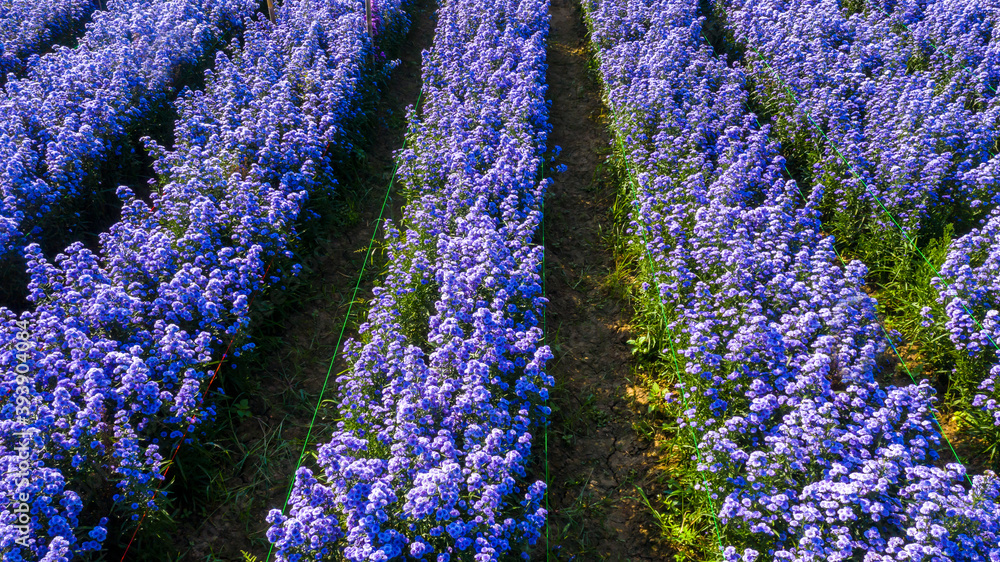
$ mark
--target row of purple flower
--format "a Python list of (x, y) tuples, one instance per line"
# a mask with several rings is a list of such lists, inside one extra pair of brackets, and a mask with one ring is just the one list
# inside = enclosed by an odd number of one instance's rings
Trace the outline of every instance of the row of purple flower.
[(644, 287), (651, 302), (661, 303), (671, 340), (663, 352), (678, 354), (678, 387), (687, 406), (679, 422), (694, 429), (700, 452), (699, 466), (723, 527), (723, 556), (728, 560), (993, 560), (1000, 558), (999, 483), (993, 475), (971, 477), (971, 489), (964, 488), (965, 468), (955, 463), (938, 468), (936, 450), (942, 440), (933, 423), (932, 392), (925, 382), (907, 388), (883, 387), (880, 360), (887, 344), (877, 323), (874, 301), (861, 290), (866, 268), (857, 261), (839, 266), (831, 237), (822, 234), (817, 207), (825, 189), (818, 183), (805, 201), (794, 181), (783, 179), (780, 147), (747, 109), (746, 74), (715, 55), (703, 38), (697, 0), (588, 0), (584, 2), (617, 135), (634, 183), (634, 211), (631, 218), (632, 243), (650, 258)]
[[(0, 426), (0, 501), (0, 540), (6, 561), (27, 559), (62, 560), (76, 552), (98, 549), (107, 532), (101, 521), (80, 544), (81, 485), (95, 479), (117, 489), (113, 499), (119, 511), (136, 519), (141, 511), (156, 508), (153, 498), (166, 452), (214, 411), (202, 403), (214, 356), (249, 324), (248, 300), (284, 274), (278, 267), (296, 233), (294, 224), (310, 192), (332, 189), (334, 149), (344, 138), (344, 128), (357, 116), (374, 72), (384, 72), (366, 30), (364, 3), (353, 0), (289, 0), (279, 7), (276, 26), (261, 18), (247, 23), (242, 46), (232, 59), (220, 53), (206, 79), (206, 89), (180, 96), (173, 149), (151, 144), (160, 181), (151, 207), (124, 188), (118, 189), (123, 202), (122, 219), (103, 234), (96, 254), (75, 243), (50, 263), (34, 243), (26, 248), (31, 278), (30, 297), (36, 308), (19, 316), (0, 308), (2, 422)], [(410, 25), (398, 2), (380, 0), (375, 18), (394, 34)], [(6, 507), (26, 496), (31, 511), (27, 537), (15, 525), (19, 518)], [(21, 362), (29, 366), (27, 393), (17, 389)], [(31, 422), (19, 424), (14, 412), (27, 413)], [(13, 478), (26, 465), (28, 478)], [(33, 431), (31, 437), (17, 438), (16, 432)]]
[(27, 59), (45, 49), (60, 36), (71, 32), (99, 6), (97, 0), (56, 0), (48, 2), (39, 2), (35, 0), (6, 0), (0, 4), (0, 84), (5, 81), (8, 73), (20, 73), (27, 67)]
[[(810, 160), (823, 184), (846, 186), (833, 200), (838, 214), (857, 213), (882, 224), (887, 237), (903, 240), (895, 221), (912, 237), (920, 233), (913, 210), (926, 217), (941, 202), (948, 221), (958, 221), (960, 228), (973, 230), (953, 242), (935, 284), (946, 319), (935, 318), (935, 302), (922, 303), (926, 323), (941, 322), (956, 349), (977, 361), (973, 374), (981, 389), (971, 403), (990, 412), (1000, 426), (997, 384), (1000, 380), (1000, 198), (1000, 155), (994, 154), (1000, 143), (1000, 41), (1000, 3), (985, 1), (874, 2), (863, 12), (850, 17), (839, 3), (820, 0), (768, 0), (748, 2), (727, 0), (721, 2), (736, 40), (747, 44), (752, 55), (750, 69), (769, 95), (780, 96), (787, 86), (795, 93), (780, 110), (801, 133), (815, 136), (815, 125), (825, 130), (821, 154)], [(865, 202), (860, 211), (847, 201), (854, 198)], [(927, 67), (914, 69), (914, 57), (924, 61)], [(786, 139), (795, 137), (795, 132), (784, 132)]]
[(521, 553), (539, 537), (547, 512), (541, 507), (545, 483), (525, 480), (533, 435), (550, 411), (544, 405), (552, 380), (543, 370), (550, 350), (541, 343), (541, 248), (531, 243), (541, 221), (541, 202), (549, 180), (541, 178), (547, 133), (546, 74), (547, 0), (451, 0), (441, 5), (433, 49), (423, 57), (424, 106), (410, 115), (409, 147), (400, 154), (400, 182), (408, 200), (400, 227), (386, 223), (389, 273), (376, 293), (359, 338), (347, 347), (352, 367), (338, 381), (333, 439), (317, 448), (317, 472), (303, 466), (296, 474), (288, 515), (272, 509), (268, 535), (280, 559), (291, 562), (339, 554), (353, 561), (403, 559), (492, 561)]
[[(939, 302), (945, 306), (946, 327), (953, 344), (983, 365), (988, 371), (973, 399), (973, 406), (981, 407), (992, 416), (996, 426), (1000, 426), (1000, 198), (993, 198), (994, 209), (990, 216), (984, 219), (969, 233), (954, 241), (940, 270), (941, 278), (934, 282), (940, 293)], [(940, 26), (958, 31), (959, 39), (970, 33), (978, 33), (981, 38), (989, 35), (991, 40), (1000, 32), (1000, 4), (993, 2), (963, 2), (951, 0), (947, 3), (978, 17), (957, 18)], [(978, 76), (983, 72), (976, 58), (967, 56), (969, 43), (960, 39), (945, 44), (952, 56), (966, 57)], [(1000, 41), (993, 40), (988, 45), (990, 60), (983, 59), (983, 63), (990, 64), (995, 73), (1000, 67)], [(996, 96), (998, 85), (994, 82), (991, 91)]]
[[(23, 252), (26, 244), (38, 240), (36, 228), (47, 219), (60, 218), (65, 203), (86, 193), (87, 179), (104, 159), (122, 158), (122, 150), (128, 150), (127, 136), (174, 96), (181, 74), (218, 47), (225, 34), (238, 28), (257, 9), (257, 2), (250, 0), (109, 0), (107, 10), (96, 12), (76, 48), (60, 47), (33, 63), (25, 77), (6, 83), (6, 94), (0, 100), (0, 221), (0, 258)], [(70, 229), (76, 225), (70, 219), (65, 226)]]

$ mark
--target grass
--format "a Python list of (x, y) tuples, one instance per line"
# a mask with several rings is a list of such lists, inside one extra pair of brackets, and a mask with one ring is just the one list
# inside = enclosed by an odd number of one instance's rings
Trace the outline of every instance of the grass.
[(558, 513), (564, 522), (551, 539), (557, 545), (553, 552), (557, 560), (561, 560), (563, 555), (568, 554), (570, 558), (579, 557), (587, 559), (595, 555), (598, 543), (589, 531), (589, 523), (595, 518), (602, 519), (610, 504), (610, 499), (597, 497), (587, 490), (593, 475), (593, 468), (586, 479), (563, 482), (561, 486), (564, 489), (574, 489), (579, 487), (579, 492), (574, 501), (569, 507), (561, 509)]
[(689, 500), (696, 492), (688, 486), (682, 486), (671, 480), (666, 492), (657, 494), (651, 502), (641, 487), (635, 486), (641, 500), (657, 522), (661, 535), (675, 552), (673, 556), (675, 562), (710, 560), (703, 551), (704, 537), (714, 533), (712, 514), (706, 511), (704, 505), (690, 505)]
[(954, 413), (952, 418), (965, 439), (978, 445), (972, 455), (964, 461), (968, 464), (984, 464), (991, 467), (1000, 466), (1000, 427), (996, 426), (993, 417), (980, 410), (959, 410)]
[(705, 481), (694, 460), (698, 454), (691, 434), (678, 426), (677, 421), (682, 415), (681, 403), (671, 398), (676, 394), (670, 390), (677, 379), (673, 369), (672, 360), (658, 354), (644, 356), (636, 354), (636, 378), (644, 385), (650, 396), (642, 421), (641, 434), (655, 442), (663, 460), (655, 472), (655, 489), (660, 490), (651, 496), (637, 486), (638, 497), (656, 522), (660, 535), (658, 540), (672, 551), (675, 561), (705, 561), (717, 559), (720, 555), (716, 534), (713, 507), (706, 494), (695, 487)]

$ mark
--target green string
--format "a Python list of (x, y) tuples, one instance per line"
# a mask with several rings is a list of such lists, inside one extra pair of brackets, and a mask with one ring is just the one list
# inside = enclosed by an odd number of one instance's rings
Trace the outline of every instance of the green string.
[[(680, 393), (684, 410), (688, 410), (687, 393), (688, 387), (683, 379), (683, 370), (680, 369), (674, 346), (674, 333), (668, 321), (665, 306), (661, 298), (657, 298), (656, 300), (668, 338), (671, 355), (678, 378), (685, 386), (685, 391)], [(611, 128), (618, 145), (632, 192), (633, 205), (637, 214), (639, 213), (638, 189), (639, 183), (632, 171), (629, 160), (626, 155), (621, 132), (612, 120)], [(708, 500), (719, 553), (723, 551), (722, 533), (715, 507), (715, 503), (708, 485), (707, 477), (700, 471), (705, 494)], [(646, 250), (645, 255), (649, 263), (650, 275), (655, 279), (655, 270), (645, 229), (642, 229), (643, 244)], [(699, 442), (692, 426), (687, 423), (694, 445), (699, 464), (703, 462), (703, 458), (700, 448)], [(593, 52), (598, 61), (598, 66), (601, 65), (599, 50), (594, 48)], [(589, 14), (585, 13), (585, 18), (590, 28), (594, 27)], [(605, 95), (605, 103), (609, 106)]]
[[(901, 365), (914, 384), (918, 384), (915, 378), (905, 360), (901, 355), (892, 339), (891, 335), (886, 329), (882, 323), (878, 323), (895, 356), (899, 359)], [(964, 467), (965, 465), (940, 424), (938, 417), (933, 407), (931, 413), (934, 422), (937, 426), (941, 435), (952, 452), (957, 462)], [(834, 244), (832, 247), (836, 255), (842, 262), (846, 263), (846, 260)], [(782, 168), (787, 178), (792, 179), (786, 168), (782, 162)], [(805, 200), (805, 196), (801, 189), (796, 181), (796, 186), (799, 191), (801, 197)], [(971, 478), (966, 471), (966, 479), (972, 484)], [(760, 128), (759, 122), (754, 114), (755, 121)]]
[[(318, 415), (339, 350), (347, 326), (349, 322), (358, 291), (374, 248), (375, 239), (380, 229), (385, 208), (386, 208), (399, 165), (399, 160), (394, 158), (394, 166), (376, 222), (356, 284), (353, 290), (351, 301), (348, 307), (324, 381), (313, 413), (296, 467), (292, 475), (292, 481), (289, 486), (281, 512), (283, 513), (287, 507), (292, 492), (294, 488), (295, 474), (301, 466), (304, 459), (311, 434)], [(419, 108), (422, 97), (422, 87), (419, 91), (415, 109)], [(269, 560), (275, 544), (271, 543), (265, 561)], [(407, 140), (404, 136), (403, 148), (405, 149)]]
[[(895, 355), (900, 361), (905, 371), (915, 385), (916, 380), (905, 361), (899, 353), (888, 331), (880, 323), (880, 326)], [(949, 448), (952, 452), (957, 462), (965, 468), (964, 463), (948, 438), (943, 429), (933, 408), (931, 408), (931, 414), (934, 422)], [(965, 474), (966, 479), (971, 486), (973, 483), (966, 469)]]
[[(913, 32), (906, 24), (906, 23), (900, 20), (898, 22), (912, 36), (914, 36)], [(933, 48), (933, 52), (938, 52), (939, 50), (938, 46), (930, 39), (925, 39)], [(949, 51), (941, 49), (940, 52), (942, 52), (954, 63), (954, 59)], [(893, 14), (878, 4), (878, 8), (891, 18)], [(996, 89), (988, 83), (985, 85), (996, 94), (998, 93)], [(969, 69), (968, 63), (965, 63), (962, 68), (963, 71)]]
[[(915, 377), (909, 368), (905, 360), (899, 352), (890, 334), (882, 323), (878, 323), (879, 327), (882, 331), (894, 354), (899, 360), (901, 365), (913, 383), (917, 384)], [(958, 463), (965, 467), (964, 463), (941, 426), (935, 410), (932, 407), (931, 412), (932, 418), (939, 431)], [(844, 263), (847, 261), (834, 244), (832, 247), (836, 256)], [(788, 179), (793, 179), (784, 164), (782, 162), (782, 168), (785, 174)], [(796, 187), (803, 199), (807, 199), (804, 194), (796, 181)], [(966, 479), (972, 484), (971, 478), (966, 471)], [(760, 127), (759, 121), (757, 121), (756, 115), (754, 115), (755, 123)]]

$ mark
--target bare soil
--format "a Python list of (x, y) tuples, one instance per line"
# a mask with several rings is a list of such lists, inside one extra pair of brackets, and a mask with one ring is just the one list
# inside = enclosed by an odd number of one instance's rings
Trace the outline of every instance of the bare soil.
[(557, 382), (550, 401), (554, 411), (548, 436), (549, 493), (548, 548), (536, 553), (535, 560), (665, 560), (668, 553), (656, 544), (659, 531), (648, 509), (639, 501), (636, 485), (649, 491), (661, 459), (655, 442), (641, 438), (634, 428), (640, 421), (639, 408), (644, 397), (630, 382), (632, 357), (629, 350), (631, 307), (605, 280), (616, 271), (614, 251), (605, 234), (612, 225), (611, 211), (617, 187), (603, 179), (600, 171), (611, 150), (597, 82), (590, 73), (586, 31), (579, 5), (571, 0), (552, 0), (548, 62), (551, 132), (550, 143), (563, 149), (557, 162), (566, 164), (569, 171), (557, 175), (545, 201), (545, 258), (547, 306), (547, 338), (555, 356), (547, 368)]

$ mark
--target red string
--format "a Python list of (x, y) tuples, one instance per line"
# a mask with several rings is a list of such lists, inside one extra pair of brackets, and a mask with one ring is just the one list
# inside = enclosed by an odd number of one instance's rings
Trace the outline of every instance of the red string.
[[(185, 432), (177, 446), (176, 446), (157, 486), (151, 499), (155, 499), (169, 469), (172, 465), (178, 452), (186, 437), (187, 432)], [(215, 372), (209, 382), (202, 399), (204, 401), (224, 361), (227, 356), (236, 336), (234, 335), (227, 346), (226, 350), (220, 360)], [(373, 0), (365, 0), (367, 31), (370, 38), (373, 34)], [(148, 512), (144, 511), (124, 552), (120, 562), (124, 562), (126, 556), (137, 535), (138, 531)], [(273, 262), (273, 257), (265, 271), (263, 277), (266, 277)], [(252, 295), (248, 305), (251, 306), (256, 295)], [(153, 204), (154, 211), (156, 206), (156, 202), (154, 199)]]
[[(182, 435), (180, 440), (174, 450), (158, 482), (151, 500), (155, 500), (161, 486), (165, 479), (166, 475), (173, 463), (180, 448), (189, 432), (185, 431)], [(234, 334), (220, 360), (216, 369), (208, 383), (202, 397), (202, 402), (204, 402), (210, 389), (220, 370), (237, 336)], [(144, 520), (149, 510), (144, 511), (122, 556), (120, 562), (124, 562), (126, 556), (131, 547)], [(273, 263), (274, 257), (271, 260), (262, 276), (262, 280), (266, 278)], [(252, 304), (256, 295), (252, 294), (248, 304), (248, 309)]]

